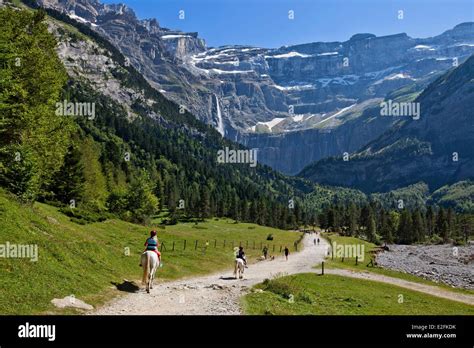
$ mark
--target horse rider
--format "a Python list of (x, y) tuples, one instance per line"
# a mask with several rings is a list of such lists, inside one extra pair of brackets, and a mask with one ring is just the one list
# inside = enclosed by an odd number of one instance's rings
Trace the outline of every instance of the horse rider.
[(161, 254), (159, 250), (158, 252), (159, 242), (157, 238), (157, 233), (154, 229), (150, 232), (150, 236), (146, 241), (144, 245), (145, 247), (144, 253), (146, 251), (153, 251), (157, 254), (159, 262), (161, 263)]
[(236, 259), (242, 259), (244, 263), (245, 267), (247, 267), (247, 263), (245, 253), (242, 246), (240, 246), (236, 256)]

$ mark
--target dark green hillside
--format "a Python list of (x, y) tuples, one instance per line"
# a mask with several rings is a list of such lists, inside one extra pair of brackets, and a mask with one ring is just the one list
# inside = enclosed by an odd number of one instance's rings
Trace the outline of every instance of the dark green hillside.
[(432, 191), (446, 184), (452, 184), (461, 180), (472, 179), (474, 175), (474, 107), (474, 55), (458, 67), (452, 69), (428, 86), (415, 101), (421, 104), (421, 113), (419, 121), (408, 117), (357, 153), (353, 154), (348, 162), (339, 157), (322, 160), (307, 167), (299, 175), (318, 183), (356, 188), (369, 192), (385, 192), (424, 181)]

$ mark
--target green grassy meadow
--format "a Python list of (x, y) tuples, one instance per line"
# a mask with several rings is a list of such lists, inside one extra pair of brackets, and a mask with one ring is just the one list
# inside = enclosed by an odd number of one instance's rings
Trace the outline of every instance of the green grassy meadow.
[(254, 287), (264, 292), (253, 292), (243, 297), (242, 304), (246, 314), (255, 315), (464, 315), (474, 315), (474, 306), (443, 299), (391, 285), (367, 280), (356, 279), (334, 275), (299, 274), (268, 280)]
[[(340, 236), (338, 233), (322, 233), (322, 235), (330, 244), (334, 242), (339, 245), (350, 244), (360, 244), (364, 246), (364, 257), (363, 261), (358, 261), (357, 265), (354, 257), (345, 257), (343, 262), (340, 257), (333, 256), (329, 255), (325, 262), (325, 268), (340, 268), (358, 271), (366, 271), (415, 282), (428, 285), (437, 286), (446, 290), (468, 294), (474, 295), (474, 291), (468, 289), (454, 288), (448, 285), (441, 283), (437, 283), (431, 280), (423, 278), (410, 274), (379, 267), (366, 266), (370, 263), (371, 251), (378, 246), (374, 244), (355, 237)], [(317, 267), (320, 268), (319, 264)]]
[[(104, 303), (109, 297), (125, 293), (116, 289), (116, 284), (122, 284), (125, 279), (138, 282), (141, 278), (142, 270), (139, 266), (139, 260), (143, 245), (152, 227), (137, 225), (114, 219), (83, 225), (72, 222), (69, 217), (59, 212), (58, 208), (37, 202), (32, 206), (26, 206), (16, 202), (13, 197), (0, 190), (0, 244), (38, 244), (39, 260), (33, 263), (29, 259), (11, 258), (0, 258), (0, 314), (21, 314), (68, 313), (72, 310), (63, 311), (55, 309), (50, 302), (53, 298), (62, 298), (72, 294), (78, 298), (95, 306)], [(266, 241), (267, 234), (273, 234), (275, 245), (291, 245), (300, 238), (301, 234), (297, 232), (286, 231), (224, 219), (218, 220), (211, 219), (202, 223), (185, 223), (158, 229), (159, 242), (164, 242), (166, 249), (162, 251), (163, 267), (157, 271), (157, 282), (208, 273), (232, 267), (233, 256), (232, 241), (236, 247), (241, 240), (245, 248), (247, 240), (252, 247), (255, 241), (256, 249), (247, 249), (250, 262), (261, 254), (260, 244), (271, 243)], [(209, 246), (204, 250), (205, 242), (209, 240)], [(198, 247), (195, 251), (195, 240), (198, 240)], [(186, 250), (183, 250), (185, 240), (187, 240)], [(214, 248), (214, 239), (219, 243)], [(174, 240), (175, 250), (171, 250)], [(222, 245), (226, 239), (226, 248)]]

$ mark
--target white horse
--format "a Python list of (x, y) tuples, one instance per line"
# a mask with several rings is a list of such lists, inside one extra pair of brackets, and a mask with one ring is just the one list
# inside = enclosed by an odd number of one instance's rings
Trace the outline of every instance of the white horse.
[(234, 275), (235, 279), (237, 279), (237, 274), (240, 280), (241, 278), (242, 280), (245, 267), (244, 261), (240, 258), (236, 258), (235, 260)]
[(142, 283), (146, 285), (146, 290), (148, 294), (150, 291), (153, 287), (153, 283), (156, 271), (159, 266), (159, 262), (158, 255), (153, 251), (145, 251), (141, 257), (141, 264), (143, 268), (143, 274)]

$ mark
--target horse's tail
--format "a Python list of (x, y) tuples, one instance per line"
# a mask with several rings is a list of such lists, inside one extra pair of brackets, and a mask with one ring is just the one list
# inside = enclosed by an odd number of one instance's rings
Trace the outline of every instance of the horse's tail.
[(149, 253), (146, 252), (145, 254), (146, 256), (146, 261), (144, 266), (143, 264), (144, 269), (142, 281), (142, 282), (144, 285), (145, 283), (146, 285), (150, 270), (150, 259)]

